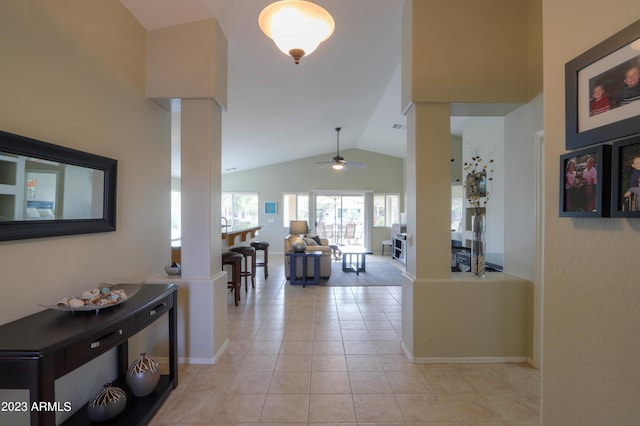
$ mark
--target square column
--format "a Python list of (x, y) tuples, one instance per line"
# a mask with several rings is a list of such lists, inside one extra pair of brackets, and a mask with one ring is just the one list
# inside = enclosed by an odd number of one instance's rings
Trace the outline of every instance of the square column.
[(182, 215), (182, 276), (189, 278), (209, 278), (221, 270), (221, 256), (222, 250), (220, 216), (221, 203), (221, 110), (212, 99), (183, 99), (181, 110), (181, 193)]

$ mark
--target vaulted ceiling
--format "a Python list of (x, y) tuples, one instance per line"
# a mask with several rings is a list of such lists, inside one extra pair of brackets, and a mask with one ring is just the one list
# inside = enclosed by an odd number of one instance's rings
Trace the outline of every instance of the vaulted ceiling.
[(271, 0), (240, 1), (236, 0), (120, 0), (147, 30), (216, 17), (227, 38), (229, 51), (228, 110), (223, 113), (222, 134), (222, 170), (241, 170), (334, 152), (336, 145), (335, 127), (340, 127), (340, 150), (356, 148), (399, 157), (405, 157), (405, 118), (401, 113), (400, 90), (401, 31), (401, 10), (405, 0), (321, 0), (313, 1), (329, 11), (335, 19), (335, 33), (313, 53), (295, 65), (292, 59), (281, 52), (258, 28), (258, 14)]

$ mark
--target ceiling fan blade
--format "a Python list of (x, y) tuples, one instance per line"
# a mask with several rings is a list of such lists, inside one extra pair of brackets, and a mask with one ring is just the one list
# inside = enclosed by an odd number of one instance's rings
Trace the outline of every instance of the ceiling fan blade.
[(347, 161), (345, 164), (349, 166), (357, 167), (359, 168), (363, 168), (367, 167), (365, 165), (360, 163), (352, 162)]
[(340, 156), (339, 140), (339, 133), (342, 128), (338, 127), (336, 128), (337, 146), (336, 155), (330, 161), (318, 162), (314, 163), (320, 165), (319, 168), (322, 168), (330, 166), (338, 171), (343, 170), (347, 170), (349, 166), (361, 168), (365, 168), (364, 164), (346, 161), (344, 157)]

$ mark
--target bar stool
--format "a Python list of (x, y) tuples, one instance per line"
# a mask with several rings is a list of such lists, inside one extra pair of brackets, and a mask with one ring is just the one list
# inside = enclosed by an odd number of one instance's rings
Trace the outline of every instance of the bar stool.
[(256, 258), (257, 256), (257, 251), (262, 250), (264, 255), (261, 263), (256, 261), (255, 266), (264, 268), (264, 276), (266, 280), (268, 277), (268, 252), (269, 242), (261, 241), (255, 241), (250, 244), (256, 251)]
[(240, 253), (226, 252), (222, 254), (222, 265), (230, 265), (232, 268), (231, 279), (228, 283), (228, 288), (232, 290), (234, 294), (234, 298), (235, 306), (238, 306), (238, 302), (240, 299), (240, 294), (239, 292), (241, 284), (241, 272), (243, 256)]
[[(248, 290), (248, 277), (251, 277), (252, 284), (252, 288), (255, 288), (255, 278), (256, 256), (256, 251), (254, 247), (248, 246), (240, 246), (229, 249), (233, 252), (238, 253), (244, 256), (244, 269), (241, 273), (241, 276), (245, 278), (245, 292), (249, 291)], [(251, 257), (251, 269), (249, 269), (248, 264), (248, 258)]]

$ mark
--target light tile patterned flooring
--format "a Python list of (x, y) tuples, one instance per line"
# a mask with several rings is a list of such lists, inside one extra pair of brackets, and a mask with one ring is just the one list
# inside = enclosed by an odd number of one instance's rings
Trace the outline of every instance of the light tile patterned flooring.
[(265, 281), (259, 267), (256, 288), (242, 293), (240, 306), (235, 307), (231, 295), (228, 302), (229, 347), (215, 365), (179, 365), (179, 384), (154, 419), (152, 425), (272, 424), (394, 424), (512, 426), (539, 425), (540, 372), (526, 364), (412, 364), (401, 350), (401, 287), (356, 287), (292, 286), (284, 280), (282, 255), (270, 255), (270, 277)]

